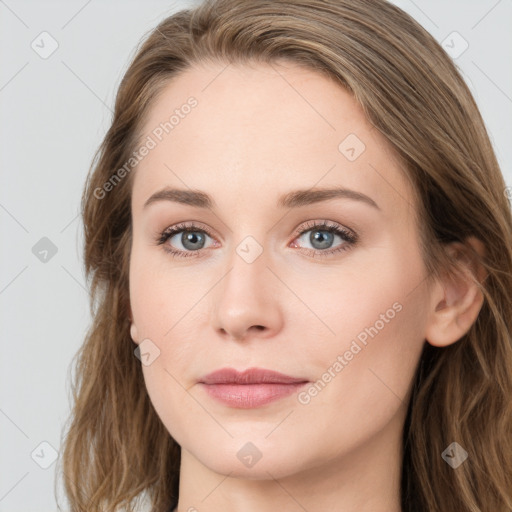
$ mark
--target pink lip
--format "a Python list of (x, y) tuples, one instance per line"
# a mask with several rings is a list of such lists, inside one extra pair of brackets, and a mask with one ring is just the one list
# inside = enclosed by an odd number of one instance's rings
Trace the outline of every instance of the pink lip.
[(258, 407), (287, 396), (293, 393), (299, 388), (308, 382), (307, 379), (288, 376), (281, 373), (259, 368), (249, 368), (243, 372), (239, 372), (231, 368), (225, 368), (209, 374), (199, 380), (209, 395), (229, 406), (246, 409)]

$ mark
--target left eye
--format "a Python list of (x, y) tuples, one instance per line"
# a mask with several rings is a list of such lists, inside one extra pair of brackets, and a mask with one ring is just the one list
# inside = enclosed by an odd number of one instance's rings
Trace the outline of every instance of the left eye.
[(350, 243), (352, 239), (346, 231), (333, 227), (324, 228), (320, 226), (319, 228), (305, 230), (297, 239), (304, 239), (312, 246), (311, 249), (323, 251), (327, 249), (331, 249), (335, 239), (337, 237), (346, 243)]
[[(352, 247), (358, 241), (358, 237), (354, 232), (336, 224), (332, 224), (326, 221), (320, 222), (314, 220), (301, 228), (306, 228), (299, 231), (296, 241), (305, 238), (312, 247), (304, 249), (315, 256), (316, 255), (327, 256), (331, 254), (346, 250)], [(344, 242), (334, 248), (331, 248), (336, 236)], [(292, 246), (297, 246), (294, 240)]]

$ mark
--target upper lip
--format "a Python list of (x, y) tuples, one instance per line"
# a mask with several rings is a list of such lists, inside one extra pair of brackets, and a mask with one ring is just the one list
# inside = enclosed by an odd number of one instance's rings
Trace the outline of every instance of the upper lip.
[(199, 382), (206, 384), (247, 384), (270, 383), (292, 384), (293, 383), (307, 382), (307, 379), (293, 377), (274, 371), (262, 368), (249, 368), (244, 371), (240, 372), (232, 368), (224, 368), (215, 371), (201, 378)]

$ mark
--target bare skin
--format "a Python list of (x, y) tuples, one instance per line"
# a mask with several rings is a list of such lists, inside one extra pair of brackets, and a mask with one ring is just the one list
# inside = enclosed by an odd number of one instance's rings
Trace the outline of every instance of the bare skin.
[[(384, 137), (369, 123), (355, 100), (335, 83), (314, 72), (283, 62), (271, 65), (229, 66), (215, 63), (188, 70), (167, 86), (150, 110), (143, 135), (148, 136), (192, 95), (198, 102), (135, 168), (132, 199), (133, 241), (130, 266), (130, 295), (135, 343), (149, 340), (160, 352), (151, 364), (143, 368), (147, 391), (168, 432), (182, 447), (178, 512), (293, 511), (400, 512), (401, 437), (413, 376), (425, 341), (443, 347), (459, 340), (477, 317), (484, 298), (469, 281), (436, 281), (429, 287), (413, 213), (415, 205), (409, 184)], [(312, 381), (300, 392), (250, 410), (227, 406), (210, 397), (198, 380), (206, 374), (226, 366), (240, 370), (257, 366)], [(344, 187), (369, 197), (378, 207), (352, 197), (338, 197), (292, 208), (278, 206), (279, 199), (292, 191)], [(211, 209), (161, 199), (143, 207), (150, 196), (165, 187), (206, 192), (214, 203)], [(156, 240), (162, 231), (181, 223), (195, 223), (193, 245), (183, 245), (182, 231), (158, 246)], [(356, 233), (356, 243), (314, 225), (325, 223)], [(241, 450), (262, 457), (250, 468), (240, 455)], [(182, 252), (174, 258), (164, 248)], [(323, 382), (315, 394), (314, 382)], [(258, 255), (249, 263), (246, 255)], [(356, 135), (340, 146), (349, 134)]]

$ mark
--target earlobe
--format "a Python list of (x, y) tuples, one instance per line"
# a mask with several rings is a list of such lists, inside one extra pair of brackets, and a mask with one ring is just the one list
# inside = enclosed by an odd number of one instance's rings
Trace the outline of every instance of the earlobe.
[[(438, 281), (432, 291), (432, 308), (425, 335), (426, 341), (433, 346), (444, 347), (454, 343), (463, 337), (470, 329), (476, 320), (483, 304), (484, 298), (482, 291), (478, 288), (478, 282), (482, 283), (487, 276), (486, 270), (478, 260), (484, 257), (485, 251), (484, 245), (478, 240), (472, 237), (463, 244), (454, 241), (446, 250), (461, 264), (462, 270), (456, 270), (452, 273), (446, 273), (441, 281)], [(475, 249), (476, 255), (471, 249)]]
[(132, 321), (130, 328), (130, 334), (133, 341), (138, 344), (138, 332), (136, 327), (134, 323)]

